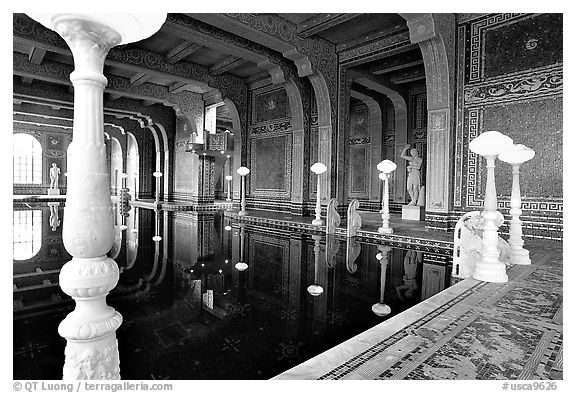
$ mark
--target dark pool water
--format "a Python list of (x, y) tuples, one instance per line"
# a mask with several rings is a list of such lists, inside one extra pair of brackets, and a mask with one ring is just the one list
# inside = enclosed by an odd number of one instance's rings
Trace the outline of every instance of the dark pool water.
[[(264, 228), (232, 221), (220, 212), (201, 215), (192, 213), (156, 212), (141, 208), (132, 208), (128, 217), (116, 216), (115, 244), (110, 253), (121, 268), (120, 282), (108, 297), (108, 303), (123, 315), (124, 321), (117, 333), (119, 343), (121, 377), (128, 379), (268, 379), (350, 338), (444, 289), (449, 281), (450, 267), (442, 264), (436, 255), (382, 245), (364, 243), (356, 239), (337, 238), (280, 228)], [(64, 220), (63, 206), (29, 205), (14, 205), (16, 253), (20, 259), (37, 250), (34, 255), (22, 260), (14, 260), (14, 379), (61, 379), (65, 341), (57, 333), (57, 325), (73, 307), (73, 303), (57, 286), (59, 269), (70, 257), (62, 245), (61, 226)], [(392, 309), (388, 316), (377, 316), (371, 309), (382, 301)], [(312, 296), (307, 289), (312, 285), (323, 288), (320, 295)], [(248, 267), (241, 272), (234, 266), (243, 261)], [(151, 240), (156, 234), (163, 238), (158, 243)], [(54, 226), (56, 209), (60, 223)]]

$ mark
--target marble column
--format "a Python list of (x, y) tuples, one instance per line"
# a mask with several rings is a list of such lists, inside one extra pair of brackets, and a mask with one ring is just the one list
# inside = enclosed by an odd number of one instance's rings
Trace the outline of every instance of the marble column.
[(118, 284), (119, 270), (115, 261), (106, 256), (113, 243), (113, 213), (110, 196), (103, 119), (103, 92), (108, 80), (103, 75), (104, 61), (109, 50), (118, 44), (136, 41), (147, 37), (159, 29), (165, 18), (165, 14), (155, 21), (152, 31), (144, 25), (155, 18), (139, 20), (138, 15), (130, 14), (93, 15), (89, 14), (31, 14), (33, 18), (59, 34), (67, 43), (73, 54), (75, 69), (70, 76), (74, 89), (74, 108), (73, 139), (67, 150), (67, 199), (65, 209), (66, 220), (63, 226), (63, 244), (73, 258), (62, 267), (59, 280), (62, 290), (76, 301), (75, 309), (59, 324), (58, 333), (67, 340), (63, 379), (120, 379), (118, 345), (115, 332), (122, 322), (122, 316), (106, 304), (106, 295)]

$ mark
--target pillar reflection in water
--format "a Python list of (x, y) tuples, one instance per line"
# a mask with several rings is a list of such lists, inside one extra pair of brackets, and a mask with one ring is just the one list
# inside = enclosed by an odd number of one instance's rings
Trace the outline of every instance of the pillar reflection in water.
[(77, 306), (60, 324), (58, 331), (67, 341), (63, 374), (63, 379), (120, 379), (119, 368), (118, 346), (115, 333), (122, 321), (121, 315), (106, 304), (106, 295), (118, 284), (119, 272), (116, 262), (106, 256), (113, 243), (113, 220), (109, 188), (103, 126), (103, 92), (108, 80), (103, 75), (104, 60), (112, 47), (146, 38), (159, 30), (167, 15), (143, 14), (70, 14), (32, 14), (31, 16), (49, 29), (54, 29), (66, 42), (72, 52), (75, 68), (70, 77), (74, 90), (73, 140), (69, 145), (67, 153), (67, 200), (65, 208), (66, 221), (63, 228), (63, 237), (65, 248), (74, 257), (61, 270), (59, 280), (62, 290), (75, 300)]
[(235, 264), (235, 268), (239, 271), (241, 272), (245, 271), (248, 267), (248, 265), (244, 262), (245, 238), (245, 224), (240, 223), (242, 224), (239, 224), (240, 229), (239, 232), (240, 239), (239, 252), (239, 262)]
[(314, 240), (314, 283), (307, 288), (307, 291), (313, 296), (320, 296), (324, 291), (324, 289), (319, 283), (320, 253), (321, 249), (320, 244), (321, 235), (311, 235)]
[(385, 302), (384, 297), (385, 293), (386, 275), (390, 250), (391, 252), (391, 247), (383, 245), (378, 245), (379, 252), (376, 256), (376, 259), (379, 260), (381, 273), (380, 276), (380, 296), (379, 303), (373, 304), (372, 309), (373, 313), (381, 317), (385, 316), (391, 313), (391, 309)]

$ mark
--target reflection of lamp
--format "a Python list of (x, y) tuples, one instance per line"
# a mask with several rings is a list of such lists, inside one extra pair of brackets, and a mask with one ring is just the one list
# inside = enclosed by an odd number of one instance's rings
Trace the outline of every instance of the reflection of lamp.
[(155, 212), (155, 234), (152, 239), (154, 242), (158, 242), (162, 240), (162, 238), (159, 234), (159, 225), (160, 223), (159, 212), (157, 209)]
[(231, 199), (231, 195), (230, 191), (231, 187), (231, 180), (233, 179), (232, 175), (226, 175), (225, 178), (227, 181), (227, 199), (225, 200), (230, 201)]
[[(106, 304), (106, 296), (117, 284), (119, 277), (118, 265), (106, 256), (113, 243), (113, 229), (108, 179), (103, 170), (106, 166), (106, 157), (104, 153), (103, 110), (103, 92), (107, 82), (103, 74), (104, 62), (109, 49), (117, 45), (138, 41), (153, 35), (165, 21), (166, 14), (92, 14), (62, 13), (58, 14), (29, 14), (33, 18), (62, 36), (70, 48), (73, 55), (75, 69), (70, 75), (74, 90), (74, 117), (73, 140), (68, 149), (67, 162), (68, 173), (67, 186), (66, 220), (63, 230), (63, 243), (73, 259), (62, 267), (59, 278), (61, 289), (76, 301), (76, 309), (63, 320), (58, 330), (67, 341), (63, 379), (89, 379), (101, 377), (99, 372), (88, 373), (84, 369), (68, 366), (77, 363), (78, 358), (89, 359), (84, 354), (93, 354), (93, 363), (97, 358), (108, 379), (119, 379), (119, 359), (115, 332), (122, 320), (121, 315)], [(80, 327), (100, 327), (88, 334)], [(88, 219), (87, 211), (97, 214), (98, 220)], [(94, 191), (85, 193), (86, 186)], [(93, 372), (95, 366), (88, 366)]]
[(497, 247), (498, 243), (498, 226), (497, 222), (499, 215), (497, 208), (497, 198), (494, 171), (496, 157), (501, 153), (512, 148), (513, 142), (511, 138), (496, 131), (486, 131), (481, 134), (470, 142), (469, 147), (471, 151), (484, 157), (487, 162), (486, 186), (485, 190), (484, 211), (484, 220), (482, 244), (481, 259), (477, 261), (473, 274), (473, 278), (483, 281), (492, 282), (507, 282), (508, 278), (505, 265), (498, 260), (499, 252)]
[(240, 224), (240, 262), (239, 262), (235, 264), (235, 268), (241, 272), (247, 269), (248, 265), (244, 262), (244, 246), (245, 232), (245, 228), (243, 224)]
[(245, 209), (246, 205), (246, 176), (250, 173), (250, 169), (244, 166), (242, 166), (237, 169), (237, 173), (241, 176), (241, 209), (238, 214), (242, 216), (248, 215)]
[(311, 166), (311, 171), (317, 175), (317, 194), (315, 212), (316, 216), (314, 220), (312, 221), (312, 225), (319, 226), (323, 224), (321, 217), (321, 201), (320, 203), (321, 186), (320, 175), (328, 170), (325, 164), (318, 162)]
[(390, 307), (384, 303), (384, 299), (386, 279), (386, 273), (389, 253), (391, 249), (389, 246), (379, 245), (378, 248), (380, 252), (376, 256), (377, 260), (379, 260), (381, 268), (380, 285), (380, 301), (372, 306), (372, 310), (375, 315), (382, 317), (388, 315), (391, 311)]
[(499, 154), (498, 158), (502, 161), (509, 163), (512, 167), (512, 187), (510, 203), (510, 212), (511, 216), (509, 232), (509, 238), (508, 242), (511, 247), (511, 251), (510, 262), (514, 264), (521, 264), (526, 265), (531, 263), (529, 255), (529, 251), (523, 248), (524, 242), (522, 238), (522, 221), (519, 219), (522, 213), (521, 206), (521, 197), (519, 179), (519, 172), (521, 164), (533, 158), (535, 154), (534, 150), (520, 144), (514, 144), (511, 149)]
[(314, 269), (315, 267), (314, 276), (314, 284), (310, 285), (306, 290), (313, 296), (318, 296), (322, 294), (324, 290), (322, 286), (318, 285), (318, 275), (320, 256), (320, 236), (318, 235), (311, 236), (315, 239), (315, 243), (314, 250), (315, 258)]
[(390, 216), (389, 211), (389, 180), (390, 174), (398, 167), (395, 163), (389, 160), (383, 160), (377, 165), (377, 169), (380, 171), (379, 178), (384, 181), (383, 193), (382, 200), (382, 210), (379, 212), (382, 214), (382, 218), (383, 222), (381, 227), (378, 228), (378, 232), (381, 234), (393, 234), (393, 229), (389, 225), (389, 220)]
[(233, 228), (231, 226), (227, 225), (223, 228), (227, 231), (229, 231)]

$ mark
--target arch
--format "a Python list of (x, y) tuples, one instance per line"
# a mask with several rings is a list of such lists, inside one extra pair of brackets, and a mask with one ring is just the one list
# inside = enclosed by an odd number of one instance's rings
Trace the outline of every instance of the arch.
[(328, 86), (325, 78), (320, 71), (317, 71), (308, 77), (313, 87), (317, 105), (318, 115), (318, 161), (323, 163), (328, 167), (328, 171), (321, 179), (321, 189), (323, 192), (320, 198), (322, 202), (327, 203), (332, 193), (332, 183), (331, 178), (336, 178), (332, 166), (332, 111)]
[[(382, 157), (382, 139), (383, 135), (382, 122), (382, 115), (380, 106), (375, 99), (369, 96), (353, 90), (350, 96), (360, 100), (368, 107), (372, 126), (371, 135), (371, 147), (370, 151), (371, 157), (371, 166), (375, 167)], [(380, 181), (377, 171), (371, 170), (369, 196), (370, 200), (380, 200)]]
[(138, 145), (137, 141), (135, 137), (131, 132), (127, 132), (127, 148), (126, 171), (127, 175), (128, 173), (127, 188), (132, 189), (133, 200), (137, 199), (139, 188), (139, 169), (140, 163), (138, 149)]
[(454, 123), (455, 59), (455, 38), (456, 26), (454, 14), (399, 14), (406, 20), (410, 33), (410, 42), (419, 44), (424, 62), (427, 89), (428, 123), (427, 144), (428, 148), (426, 177), (427, 181), (426, 194), (426, 211), (446, 213), (450, 210), (452, 200), (451, 196), (450, 177), (454, 142), (452, 135)]
[(39, 251), (42, 245), (42, 210), (38, 209), (31, 210), (13, 210), (13, 259), (19, 261), (28, 260), (35, 256)]
[(400, 153), (407, 142), (408, 114), (406, 101), (401, 94), (394, 90), (364, 76), (354, 79), (355, 82), (365, 87), (378, 92), (384, 95), (392, 102), (394, 110), (394, 117), (395, 139), (394, 157), (389, 158), (399, 166), (392, 175), (392, 197), (395, 202), (406, 203), (406, 161), (399, 158)]
[(42, 164), (42, 158), (43, 154), (41, 145), (37, 138), (27, 133), (15, 133), (13, 136), (13, 183), (18, 184), (42, 184), (42, 175), (43, 171)]
[[(157, 198), (159, 199), (161, 192), (164, 200), (168, 200), (170, 170), (169, 160), (170, 154), (168, 144), (168, 139), (165, 128), (159, 123), (155, 123), (146, 127), (152, 131), (154, 138), (156, 150), (156, 171), (162, 172), (163, 183), (162, 189), (156, 188), (155, 193)], [(163, 164), (162, 161), (162, 150), (163, 152)], [(162, 142), (158, 136), (159, 132)]]
[(303, 204), (305, 192), (304, 187), (304, 176), (308, 174), (304, 165), (304, 113), (301, 93), (297, 85), (292, 79), (288, 79), (284, 85), (289, 101), (291, 111), (292, 127), (292, 157), (291, 190), (291, 203)]

